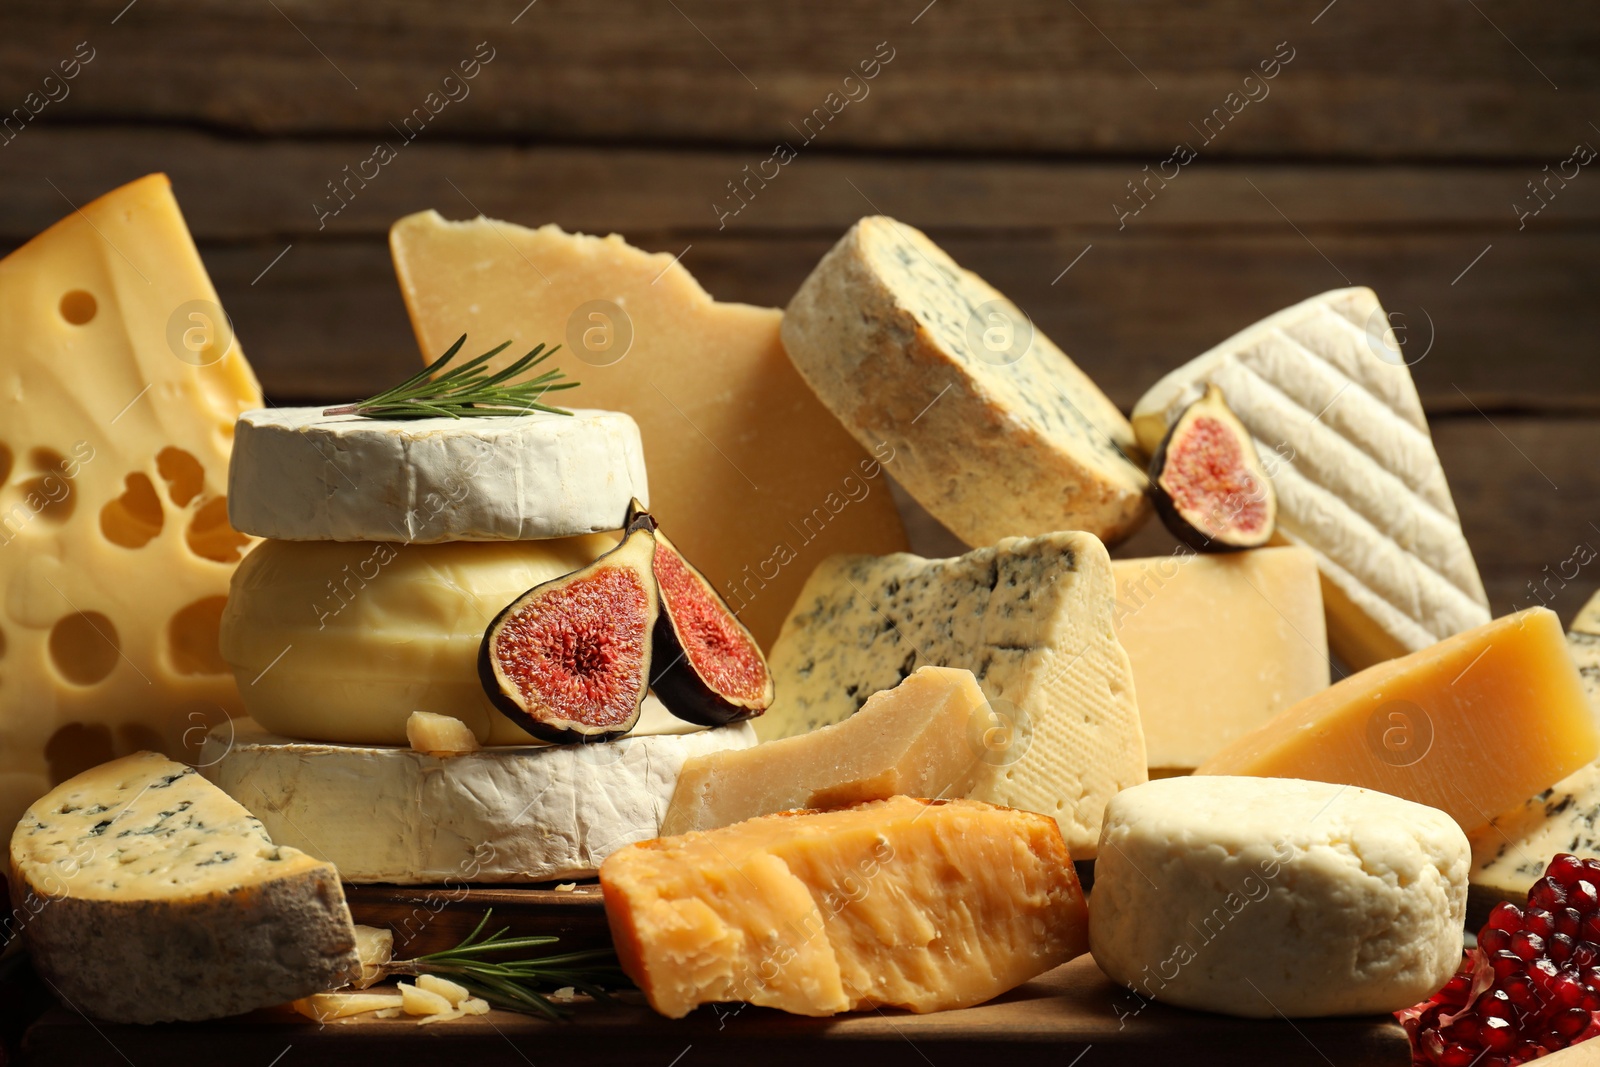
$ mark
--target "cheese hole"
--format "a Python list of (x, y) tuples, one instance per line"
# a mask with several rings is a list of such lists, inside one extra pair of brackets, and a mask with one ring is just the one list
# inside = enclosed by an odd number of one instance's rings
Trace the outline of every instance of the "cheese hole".
[(76, 612), (59, 619), (51, 630), (48, 644), (50, 659), (65, 681), (86, 686), (100, 682), (112, 672), (121, 651), (116, 628), (109, 618), (99, 612)]
[(213, 596), (196, 601), (182, 608), (172, 616), (168, 628), (169, 653), (175, 672), (186, 675), (225, 674), (230, 670), (219, 651), (219, 636), (221, 616), (226, 603), (226, 596)]
[(97, 312), (97, 301), (93, 295), (83, 290), (71, 290), (61, 298), (59, 308), (61, 316), (69, 323), (75, 325), (85, 325), (93, 319)]
[(204, 484), (204, 468), (193, 455), (179, 448), (169, 446), (161, 450), (157, 457), (159, 475), (167, 482), (169, 495), (176, 506), (184, 507), (200, 494)]
[(63, 522), (70, 518), (75, 508), (76, 500), (71, 484), (64, 474), (58, 472), (42, 474), (24, 481), (20, 487), (24, 494), (25, 505), (34, 514), (51, 522)]
[(136, 472), (126, 476), (125, 489), (122, 495), (106, 504), (100, 515), (101, 530), (107, 540), (119, 546), (137, 549), (145, 546), (161, 532), (164, 520), (162, 506), (150, 478), (143, 473)]
[(9, 478), (14, 464), (14, 455), (10, 448), (0, 442), (0, 485), (4, 484)]
[(232, 528), (228, 522), (226, 496), (219, 496), (203, 504), (194, 515), (186, 532), (186, 541), (192, 552), (201, 557), (219, 562), (233, 562), (240, 558), (242, 548), (249, 543), (249, 539)]
[(140, 751), (151, 751), (164, 752), (167, 746), (161, 734), (152, 728), (140, 724), (128, 723), (117, 726), (118, 751), (129, 754)]
[(52, 784), (58, 784), (88, 769), (111, 760), (114, 756), (110, 731), (104, 724), (88, 724), (75, 722), (59, 727), (46, 743), (45, 752)]

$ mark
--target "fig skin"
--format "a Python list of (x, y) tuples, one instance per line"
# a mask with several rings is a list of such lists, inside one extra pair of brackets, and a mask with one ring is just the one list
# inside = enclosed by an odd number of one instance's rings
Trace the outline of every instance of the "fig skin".
[[(535, 738), (555, 744), (590, 743), (613, 740), (629, 733), (638, 723), (644, 698), (649, 691), (654, 627), (661, 613), (660, 593), (653, 574), (654, 534), (649, 528), (629, 529), (619, 545), (584, 567), (530, 589), (500, 611), (489, 624), (481, 641), (477, 665), (481, 684), (494, 707)], [(625, 567), (640, 577), (646, 600), (645, 636), (640, 649), (639, 684), (633, 698), (632, 712), (622, 720), (599, 727), (582, 725), (573, 719), (562, 717), (552, 708), (543, 716), (522, 704), (517, 684), (500, 673), (494, 650), (495, 640), (506, 620), (533, 598), (549, 594), (584, 576), (597, 573), (607, 567)]]
[(761, 695), (752, 700), (718, 692), (695, 668), (673, 621), (665, 592), (661, 592), (661, 607), (654, 626), (651, 686), (657, 696), (674, 716), (697, 725), (719, 726), (759, 716), (771, 705), (774, 695), (773, 679), (759, 646), (710, 583), (659, 530), (655, 519), (635, 500), (630, 506), (625, 523), (629, 531), (642, 527), (653, 532), (657, 546), (671, 552), (690, 576), (726, 615), (743, 636), (760, 665), (765, 683)]
[[(1148, 469), (1151, 499), (1160, 518), (1171, 533), (1190, 548), (1206, 553), (1229, 553), (1262, 547), (1272, 542), (1276, 527), (1277, 505), (1275, 490), (1261, 462), (1249, 432), (1227, 406), (1220, 390), (1216, 385), (1208, 385), (1206, 393), (1183, 410), (1168, 431), (1153, 455)], [(1228, 429), (1238, 445), (1241, 464), (1259, 488), (1259, 494), (1252, 494), (1252, 502), (1259, 501), (1266, 512), (1258, 530), (1248, 531), (1233, 525), (1208, 531), (1185, 515), (1164, 482), (1169, 454), (1193, 422), (1200, 417), (1213, 419)]]

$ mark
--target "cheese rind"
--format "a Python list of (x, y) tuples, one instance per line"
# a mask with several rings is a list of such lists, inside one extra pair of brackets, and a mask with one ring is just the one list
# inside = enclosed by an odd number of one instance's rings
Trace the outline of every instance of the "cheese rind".
[(510, 338), (513, 346), (492, 367), (539, 343), (564, 345), (555, 359), (582, 386), (568, 394), (586, 405), (627, 413), (637, 422), (648, 458), (653, 513), (676, 545), (730, 602), (762, 648), (769, 647), (809, 568), (830, 553), (901, 551), (907, 542), (883, 472), (896, 473), (898, 459), (884, 451), (868, 457), (805, 386), (782, 350), (779, 310), (715, 301), (671, 253), (646, 254), (615, 235), (603, 238), (566, 233), (551, 224), (535, 230), (482, 217), (454, 223), (429, 210), (403, 218), (389, 232), (400, 287), (424, 358), (431, 361), (463, 332), (492, 344)]
[(750, 818), (800, 808), (838, 808), (899, 795), (930, 798), (962, 797), (971, 787), (983, 762), (971, 739), (994, 726), (993, 713), (969, 670), (923, 665), (894, 688), (873, 694), (858, 712), (842, 722), (747, 749), (726, 751), (691, 759), (684, 765), (661, 829), (664, 836), (723, 827)]
[(659, 1013), (679, 1019), (700, 1004), (741, 1000), (811, 1017), (878, 1006), (928, 1012), (982, 1003), (1085, 951), (1087, 917), (1082, 892), (1056, 825), (1047, 817), (967, 800), (935, 802), (897, 797), (835, 812), (793, 812), (754, 819), (718, 830), (664, 838), (620, 850), (600, 870), (608, 917), (621, 964)]
[(1096, 961), (1108, 976), (1147, 997), (1180, 1006), (1254, 1018), (1350, 1015), (1396, 1011), (1429, 997), (1449, 979), (1461, 962), (1469, 846), (1460, 828), (1443, 812), (1376, 792), (1317, 782), (1259, 778), (1189, 777), (1154, 781), (1119, 794), (1108, 806), (1102, 846), (1096, 864), (1089, 938)]
[(618, 529), (632, 498), (648, 504), (645, 462), (637, 425), (625, 414), (579, 408), (569, 416), (544, 413), (485, 418), (384, 421), (352, 416), (326, 416), (321, 408), (272, 408), (245, 412), (238, 420), (229, 477), (229, 515), (235, 528), (262, 537), (289, 540), (436, 542), (514, 540), (566, 537)]
[(1075, 857), (1092, 856), (1105, 803), (1113, 793), (1146, 779), (1145, 753), (1128, 656), (1116, 640), (1111, 617), (1115, 586), (1105, 546), (1090, 533), (1054, 533), (1031, 539), (1011, 538), (953, 559), (929, 560), (910, 555), (834, 557), (816, 568), (768, 658), (778, 693), (773, 705), (755, 726), (764, 741), (789, 736), (848, 719), (874, 693), (895, 687), (920, 664), (967, 668), (977, 677), (991, 711), (967, 738), (979, 762), (968, 796), (1055, 817)]
[(256, 818), (190, 768), (153, 753), (137, 753), (87, 771), (61, 784), (30, 807), (11, 838), (11, 888), (17, 912), (31, 914), (24, 928), (34, 963), (73, 1007), (108, 1021), (145, 1023), (216, 1018), (286, 1001), (355, 980), (361, 972), (353, 925), (334, 868), (292, 848), (274, 843)]
[(165, 176), (154, 173), (87, 203), (0, 261), (0, 546), (0, 825), (13, 826), (29, 803), (83, 769), (143, 748), (192, 757), (198, 726), (240, 709), (233, 679), (214, 653), (216, 617), (243, 539), (226, 527), (224, 494), (232, 424), (241, 411), (261, 404), (260, 390), (230, 329)]
[(1302, 547), (1285, 546), (1209, 556), (1184, 550), (1165, 557), (1112, 560), (1118, 590), (1113, 615), (1118, 640), (1130, 658), (1150, 768), (1166, 771), (1192, 770), (1234, 739), (1258, 727), (1283, 710), (1329, 685), (1329, 664), (1324, 616), (1315, 557)]
[(1359, 668), (1418, 649), (1490, 620), (1488, 603), (1477, 567), (1467, 544), (1408, 367), (1401, 362), (1386, 313), (1370, 288), (1350, 288), (1321, 294), (1255, 324), (1164, 377), (1136, 404), (1132, 421), (1141, 446), (1152, 451), (1183, 410), (1213, 384), (1254, 437), (1278, 497), (1278, 534), (1316, 553), (1323, 578), (1331, 647), (1345, 662)]
[(897, 457), (893, 472), (905, 489), (957, 536), (971, 545), (1065, 529), (1088, 531), (1114, 543), (1147, 518), (1146, 474), (1127, 458), (1138, 451), (1130, 425), (1108, 398), (998, 290), (957, 264), (919, 230), (887, 217), (871, 216), (858, 221), (819, 263), (791, 301), (782, 320), (785, 350), (812, 389), (866, 448), (889, 442)]
[(603, 860), (620, 847), (657, 836), (682, 764), (691, 757), (755, 744), (748, 723), (681, 735), (633, 736), (601, 744), (561, 746), (503, 746), (439, 759), (407, 748), (304, 742), (268, 734), (245, 719), (213, 729), (199, 759), (207, 777), (257, 816), (274, 837), (334, 865), (343, 879), (353, 883), (440, 884), (546, 881), (592, 876)]
[(1557, 616), (1546, 608), (1531, 608), (1449, 638), (1419, 652), (1370, 667), (1297, 704), (1252, 733), (1238, 739), (1196, 770), (1196, 774), (1295, 777), (1376, 789), (1442, 809), (1471, 831), (1600, 755), (1600, 731), (1569, 656)]

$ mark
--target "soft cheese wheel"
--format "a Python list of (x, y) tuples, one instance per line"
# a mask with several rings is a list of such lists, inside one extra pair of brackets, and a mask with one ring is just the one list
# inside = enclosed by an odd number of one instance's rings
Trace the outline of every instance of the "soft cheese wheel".
[(270, 837), (251, 813), (188, 767), (148, 751), (94, 767), (56, 787), (26, 811), (10, 842), (13, 919), (22, 922), (33, 963), (71, 1008), (108, 1021), (143, 1023), (218, 1018), (280, 1003), (353, 981), (362, 975), (356, 933), (334, 868)]
[(305, 742), (268, 734), (247, 719), (218, 725), (207, 738), (200, 760), (206, 776), (256, 815), (275, 839), (335, 865), (344, 881), (357, 883), (442, 884), (548, 881), (592, 876), (605, 858), (622, 846), (657, 837), (682, 766), (688, 759), (753, 746), (756, 740), (748, 722), (680, 735), (632, 736), (601, 744), (557, 746), (504, 746), (440, 758), (404, 748)]
[(1000, 292), (959, 265), (920, 231), (885, 216), (862, 218), (817, 265), (785, 311), (782, 332), (786, 350), (807, 383), (866, 448), (893, 447), (892, 474), (924, 507), (960, 538), (972, 546), (1058, 530), (1084, 530), (1115, 543), (1147, 517), (1146, 475), (1127, 458), (1137, 451), (1131, 424), (1087, 376)]
[(638, 428), (627, 414), (576, 408), (570, 416), (536, 412), (518, 416), (390, 421), (322, 414), (323, 408), (273, 408), (246, 412), (238, 419), (229, 478), (229, 514), (235, 528), (263, 537), (301, 541), (387, 541), (415, 543), (541, 539), (619, 529), (632, 498), (648, 503), (645, 463)]
[(1091, 951), (1105, 973), (1143, 997), (1181, 1006), (1252, 1018), (1325, 1016), (1395, 1011), (1428, 998), (1450, 978), (1461, 961), (1469, 853), (1466, 837), (1447, 813), (1372, 790), (1302, 780), (1230, 777), (1160, 779), (1122, 792), (1109, 803), (1095, 873), (1090, 920)]

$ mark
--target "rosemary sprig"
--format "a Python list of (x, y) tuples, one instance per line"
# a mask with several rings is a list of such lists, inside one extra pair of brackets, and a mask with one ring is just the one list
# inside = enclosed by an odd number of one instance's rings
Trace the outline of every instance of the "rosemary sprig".
[(570, 416), (571, 412), (539, 402), (544, 393), (577, 387), (577, 381), (563, 381), (565, 373), (555, 368), (523, 381), (512, 380), (544, 361), (561, 347), (546, 349), (543, 343), (497, 372), (491, 372), (483, 365), (510, 345), (510, 340), (452, 369), (444, 369), (462, 348), (467, 337), (464, 333), (441, 358), (406, 382), (356, 403), (325, 409), (324, 415), (353, 415), (376, 419), (406, 420), (438, 416), (452, 417), (513, 416), (537, 411)]
[(493, 912), (490, 908), (467, 938), (453, 948), (390, 964), (385, 969), (389, 975), (414, 975), (429, 973), (452, 979), (497, 1007), (559, 1021), (572, 1013), (550, 1002), (544, 994), (567, 985), (600, 1001), (610, 1001), (606, 986), (614, 989), (632, 986), (622, 972), (612, 949), (591, 949), (545, 956), (530, 956), (498, 961), (483, 958), (493, 954), (524, 951), (559, 942), (556, 936), (507, 937), (509, 926), (487, 936), (481, 936)]

